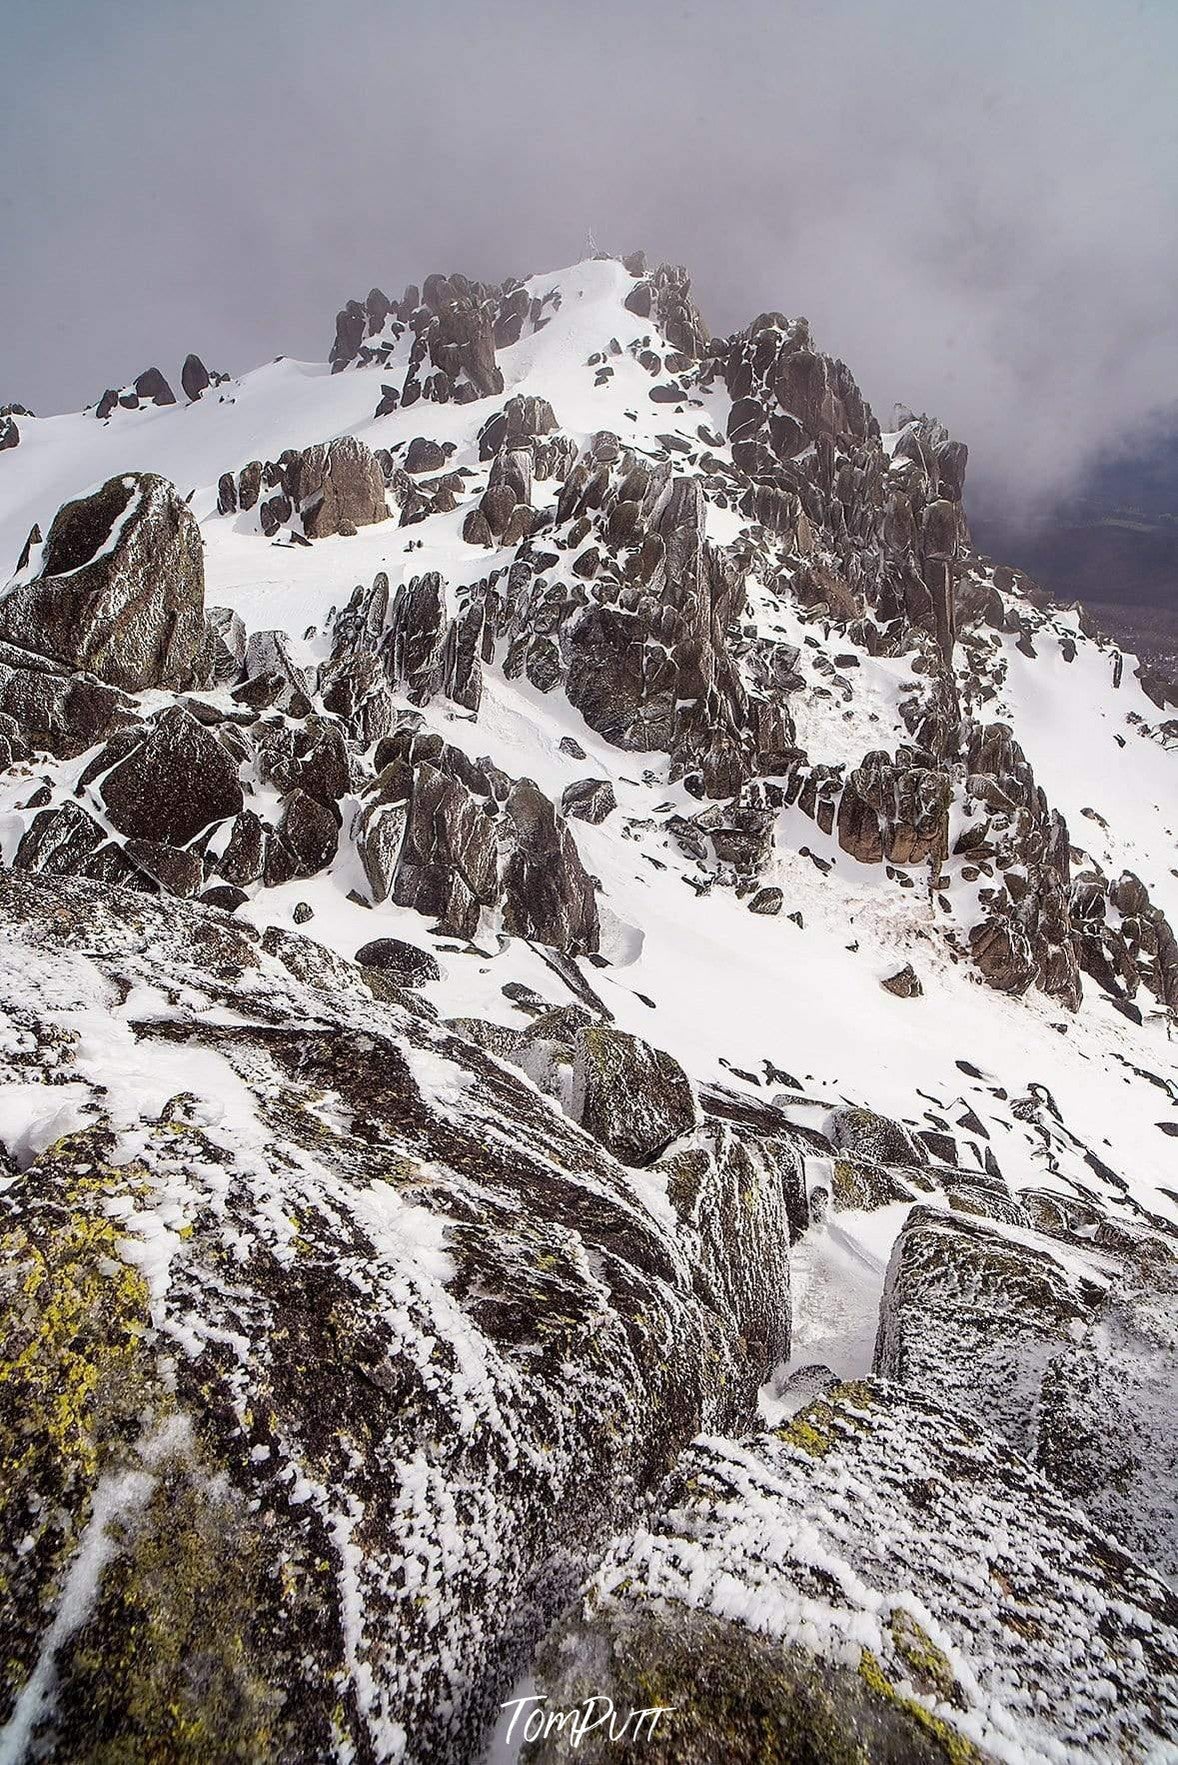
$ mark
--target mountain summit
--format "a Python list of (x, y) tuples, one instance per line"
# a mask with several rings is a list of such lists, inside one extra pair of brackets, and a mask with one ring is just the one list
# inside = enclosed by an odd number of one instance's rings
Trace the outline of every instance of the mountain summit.
[(631, 255), (491, 287), (454, 274), (346, 303), (323, 364), (278, 360), (233, 380), (191, 355), (64, 417), (0, 411), (0, 967), (5, 1011), (0, 1596), (9, 1648), (0, 1686), (0, 1758), (479, 1761), (505, 1699), (500, 1758), (618, 1758), (620, 1728), (576, 1726), (587, 1699), (664, 1715), (640, 1745), (649, 1760), (1160, 1760), (1174, 1732), (1178, 1294), (1178, 686), (973, 545), (962, 503), (968, 450), (933, 419), (898, 410), (888, 431), (803, 319), (767, 311), (729, 338), (710, 335), (682, 270)]

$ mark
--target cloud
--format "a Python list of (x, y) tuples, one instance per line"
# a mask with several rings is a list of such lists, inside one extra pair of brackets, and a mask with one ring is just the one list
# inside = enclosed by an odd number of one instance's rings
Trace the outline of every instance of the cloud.
[(392, 292), (438, 267), (492, 279), (578, 258), (590, 227), (603, 247), (687, 262), (709, 324), (727, 332), (768, 306), (808, 314), (821, 344), (848, 361), (884, 421), (895, 399), (935, 412), (971, 445), (973, 488), (992, 502), (1030, 504), (1063, 488), (1098, 448), (1123, 441), (1178, 393), (1178, 323), (1174, 316), (1178, 118), (1172, 102), (1178, 15), (1172, 5), (947, 0), (693, 3), (451, 0), (444, 8), (361, 0), (340, 11), (297, 1), (125, 1), (97, 12), (83, 0), (17, 7), (0, 128), (0, 221), (7, 244), (0, 273), (0, 394), (45, 409), (76, 407), (155, 361), (172, 373), (188, 348), (236, 372), (280, 352), (325, 357), (337, 306), (377, 282)]

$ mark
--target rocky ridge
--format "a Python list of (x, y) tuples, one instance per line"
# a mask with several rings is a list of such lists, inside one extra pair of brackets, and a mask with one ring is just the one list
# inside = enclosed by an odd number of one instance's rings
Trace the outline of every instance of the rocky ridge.
[[(1175, 1063), (1167, 1045), (1178, 993), (1162, 779), (1176, 732), (1097, 633), (973, 550), (961, 503), (966, 453), (937, 423), (905, 413), (883, 434), (845, 365), (819, 352), (806, 322), (767, 312), (728, 340), (709, 335), (681, 270), (629, 258), (492, 289), (453, 275), (342, 310), (322, 395), (376, 414), (321, 433), (248, 430), (249, 458), (230, 446), (247, 383), (212, 401), (190, 357), (178, 419), (213, 437), (184, 482), (120, 463), (96, 491), (43, 507), (0, 608), (5, 1052), (5, 1291), (0, 1414), (9, 1512), (2, 1567), (11, 1647), (0, 1712), (11, 1756), (477, 1759), (497, 1705), (527, 1662), (554, 1701), (594, 1692), (676, 1704), (666, 1758), (791, 1756), (923, 1759), (1155, 1759), (1173, 1727), (1173, 1523), (1160, 1498), (1175, 1474)], [(1142, 816), (1064, 811), (1049, 721), (1079, 693), (1141, 776)], [(106, 448), (138, 446), (132, 417), (87, 429)]]

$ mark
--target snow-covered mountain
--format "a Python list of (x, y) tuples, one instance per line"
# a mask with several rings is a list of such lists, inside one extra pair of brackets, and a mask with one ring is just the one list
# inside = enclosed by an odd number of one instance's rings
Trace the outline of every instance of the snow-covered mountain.
[(520, 1674), (531, 1673), (508, 1747), (527, 1759), (599, 1754), (526, 1718), (591, 1696), (676, 1709), (641, 1747), (653, 1759), (785, 1758), (799, 1733), (816, 1759), (1162, 1759), (1178, 1721), (1172, 1666), (1178, 1178), (1178, 688), (972, 546), (962, 507), (966, 447), (906, 411), (883, 433), (846, 368), (779, 312), (724, 340), (708, 335), (681, 270), (603, 258), (493, 289), (454, 276), (345, 307), (326, 363), (277, 361), (233, 381), (187, 358), (178, 399), (158, 368), (74, 416), (0, 415), (0, 834), (6, 1036), (3, 1593), (10, 1633), (0, 1758), (475, 1759)]

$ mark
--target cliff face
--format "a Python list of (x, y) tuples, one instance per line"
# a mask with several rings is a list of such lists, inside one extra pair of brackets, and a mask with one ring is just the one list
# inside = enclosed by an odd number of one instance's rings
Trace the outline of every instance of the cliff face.
[[(813, 1758), (919, 1759), (1152, 1757), (1176, 1722), (1165, 1671), (1173, 1528), (1154, 1492), (1173, 1483), (1178, 959), (1170, 690), (1024, 578), (977, 553), (961, 508), (967, 450), (932, 420), (900, 412), (887, 432), (803, 320), (767, 312), (729, 339), (708, 334), (683, 271), (636, 257), (490, 287), (453, 275), (344, 307), (327, 365), (280, 362), (231, 384), (189, 358), (177, 407), (162, 375), (44, 433), (26, 412), (0, 467), (0, 555), (17, 570), (0, 599), (0, 996), (5, 1002), (0, 1357), (5, 1757), (477, 1760), (498, 1705), (530, 1662), (546, 1697), (676, 1705), (654, 1757)], [(561, 1726), (526, 1738), (553, 1757), (592, 1755)]]

